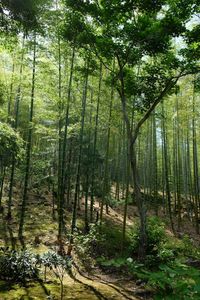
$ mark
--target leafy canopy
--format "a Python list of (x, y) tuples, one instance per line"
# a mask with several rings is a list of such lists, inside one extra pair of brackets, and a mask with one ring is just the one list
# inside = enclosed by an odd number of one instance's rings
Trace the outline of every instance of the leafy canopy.
[(2, 30), (11, 31), (16, 31), (18, 32), (21, 26), (23, 27), (24, 31), (37, 28), (39, 25), (39, 17), (42, 11), (44, 11), (49, 1), (50, 4), (50, 1), (46, 0), (25, 0), (27, 1), (21, 0), (2, 0), (1, 3), (0, 9), (1, 17), (0, 26)]
[[(199, 11), (199, 6), (194, 0), (184, 1), (180, 0), (176, 1), (170, 0), (136, 0), (123, 1), (119, 0), (112, 1), (108, 0), (81, 0), (75, 1), (69, 0), (65, 0), (66, 6), (66, 22), (64, 28), (64, 35), (67, 39), (76, 43), (79, 47), (90, 48), (109, 69), (112, 59), (117, 60), (118, 64), (115, 71), (115, 82), (119, 91), (120, 87), (119, 79), (123, 77), (126, 95), (129, 98), (134, 97), (135, 101), (135, 107), (146, 110), (165, 88), (171, 79), (177, 76), (183, 76), (188, 73), (194, 73), (200, 71), (197, 63), (200, 57), (200, 44), (199, 35), (195, 34), (199, 31), (199, 26), (193, 22), (194, 15)], [(181, 44), (180, 50), (176, 49), (176, 43)]]

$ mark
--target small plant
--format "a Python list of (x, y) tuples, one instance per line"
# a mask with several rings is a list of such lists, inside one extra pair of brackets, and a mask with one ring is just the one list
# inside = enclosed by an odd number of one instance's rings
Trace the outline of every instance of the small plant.
[(56, 253), (54, 252), (46, 252), (48, 253), (44, 253), (40, 258), (41, 265), (42, 264), (43, 264), (45, 268), (45, 282), (46, 280), (46, 269), (48, 268), (53, 271), (54, 274), (58, 279), (60, 283), (61, 288), (60, 291), (60, 299), (62, 300), (63, 298), (64, 286), (63, 281), (65, 273), (70, 271), (72, 263), (71, 259), (69, 258), (64, 258)]
[(24, 282), (28, 279), (33, 279), (37, 277), (39, 270), (37, 266), (38, 262), (38, 257), (35, 255), (26, 250), (18, 252), (13, 250), (9, 250), (9, 248), (1, 248), (0, 255), (0, 276), (4, 279), (11, 280), (19, 282)]

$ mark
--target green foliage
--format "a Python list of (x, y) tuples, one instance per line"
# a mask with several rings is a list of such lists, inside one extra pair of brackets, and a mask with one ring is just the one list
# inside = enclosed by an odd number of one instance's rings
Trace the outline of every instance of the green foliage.
[(108, 204), (111, 208), (115, 208), (119, 206), (120, 205), (124, 204), (124, 200), (119, 200), (119, 201), (117, 200), (109, 194), (105, 197), (105, 201), (107, 205)]
[(17, 251), (11, 250), (8, 248), (0, 248), (0, 278), (17, 282), (24, 282), (30, 279), (35, 279), (39, 274), (40, 266), (51, 269), (54, 273), (56, 277), (60, 279), (64, 277), (65, 272), (67, 272), (71, 269), (72, 261), (69, 257), (64, 258), (54, 252), (48, 252), (41, 255), (36, 255), (32, 253), (27, 250)]
[[(165, 232), (165, 227), (164, 223), (160, 221), (157, 217), (151, 217), (148, 219), (147, 226), (147, 246), (146, 265), (155, 267), (162, 262), (166, 262), (175, 259), (174, 252), (169, 246), (168, 248), (167, 240), (167, 236)], [(131, 251), (135, 254), (136, 254), (139, 246), (139, 226), (136, 226), (136, 227), (131, 235)]]
[(144, 265), (136, 260), (135, 260), (130, 257), (123, 257), (125, 256), (109, 259), (103, 256), (97, 259), (97, 261), (103, 269), (108, 269), (113, 272), (120, 272), (124, 273), (129, 274), (137, 278), (143, 278), (144, 276), (144, 272), (146, 272), (146, 269)]
[(98, 261), (101, 265), (102, 266), (111, 267), (120, 268), (124, 266), (125, 266), (127, 260), (124, 258), (119, 257), (119, 258), (107, 260), (106, 261), (105, 257), (102, 257), (98, 259)]
[(11, 162), (11, 161), (13, 154), (16, 160), (17, 159), (21, 159), (24, 152), (24, 148), (23, 150), (24, 143), (22, 139), (17, 132), (12, 129), (9, 125), (0, 122), (0, 159), (5, 167), (6, 166)]
[(39, 26), (39, 12), (41, 15), (41, 11), (45, 9), (45, 6), (48, 2), (48, 0), (28, 0), (24, 1), (20, 0), (2, 0), (1, 3), (1, 23), (0, 25), (3, 30), (8, 31), (14, 31), (18, 32), (20, 26), (22, 25), (25, 30), (28, 30), (33, 29)]
[(0, 80), (0, 105), (2, 105), (5, 101), (5, 87), (4, 83)]
[[(98, 247), (99, 251), (99, 255), (100, 254), (108, 259), (117, 258), (121, 252), (122, 248), (121, 242), (122, 240), (122, 235), (121, 226), (113, 224), (111, 221), (107, 220), (101, 225), (101, 232), (104, 238), (100, 242)], [(125, 238), (124, 245), (124, 257), (129, 256), (130, 254), (130, 239), (128, 235), (128, 233)]]
[[(188, 30), (186, 25), (189, 20), (191, 21), (195, 11), (198, 11), (198, 5), (194, 5), (194, 1), (187, 1), (183, 8), (182, 1), (115, 1), (112, 3), (109, 1), (78, 1), (78, 4), (70, 0), (65, 1), (68, 12), (67, 15), (67, 21), (63, 30), (71, 32), (65, 36), (70, 42), (73, 39), (78, 46), (90, 45), (91, 49), (108, 64), (115, 58), (118, 62), (118, 66), (115, 71), (116, 72), (115, 85), (118, 91), (120, 90), (120, 83), (119, 68), (123, 79), (124, 90), (128, 101), (132, 96), (135, 99), (134, 108), (140, 112), (146, 111), (156, 99), (160, 100), (172, 92), (176, 82), (175, 78), (179, 74), (197, 73), (199, 68), (198, 64), (199, 54), (199, 26), (194, 24), (192, 30)], [(186, 35), (185, 43), (186, 47), (182, 49), (173, 50), (175, 36), (181, 38)], [(137, 76), (138, 65), (140, 69), (140, 76)], [(82, 37), (81, 43), (78, 39)]]
[(163, 227), (159, 230), (160, 223), (155, 218), (148, 223), (150, 223), (148, 233), (149, 241), (154, 248), (151, 248), (151, 253), (154, 253), (155, 257), (153, 258), (153, 254), (148, 254), (145, 262), (141, 263), (131, 257), (118, 257), (110, 259), (104, 256), (97, 259), (98, 263), (103, 267), (113, 272), (117, 271), (129, 273), (135, 277), (141, 279), (152, 291), (155, 295), (154, 299), (199, 299), (200, 295), (200, 271), (181, 262), (186, 259), (180, 257), (186, 252), (192, 254), (192, 249), (194, 248), (187, 236), (180, 242), (173, 240), (168, 240), (163, 231)]
[(56, 253), (57, 252), (52, 252), (51, 251), (44, 253), (40, 258), (40, 263), (46, 267), (50, 268), (48, 269), (53, 269), (56, 275), (57, 274), (59, 277), (59, 273), (58, 271), (59, 267), (65, 270), (66, 271), (70, 269), (71, 267), (72, 262), (70, 258), (69, 257), (65, 258), (64, 258)]
[(199, 299), (200, 295), (200, 270), (195, 269), (179, 263), (177, 262), (170, 266), (166, 265), (160, 265), (158, 271), (154, 272), (148, 272), (146, 271), (142, 277), (148, 281), (148, 285), (156, 290), (156, 297), (153, 299)]
[(175, 244), (177, 245), (170, 245), (171, 249), (173, 247), (175, 254), (179, 254), (185, 257), (185, 256), (187, 257), (200, 258), (200, 252), (199, 247), (195, 246), (195, 245), (191, 238), (186, 234), (185, 234), (181, 240), (179, 241), (180, 242)]
[(18, 251), (11, 250), (8, 248), (0, 248), (0, 278), (17, 282), (24, 282), (27, 280), (34, 279), (38, 277), (40, 268), (38, 268), (42, 265), (46, 268), (51, 269), (55, 275), (60, 280), (62, 280), (65, 273), (70, 271), (72, 263), (71, 258), (64, 258), (54, 252), (47, 252), (40, 256), (32, 253), (26, 250)]
[(104, 241), (104, 236), (100, 233), (100, 229), (98, 225), (92, 224), (91, 223), (89, 233), (85, 234), (81, 234), (75, 233), (75, 237), (74, 240), (76, 247), (77, 252), (81, 255), (80, 256), (84, 257), (84, 260), (88, 260), (89, 258), (89, 254), (93, 253), (92, 254), (93, 256), (97, 256), (101, 251), (101, 246)]
[(9, 250), (9, 248), (1, 248), (0, 251), (0, 277), (4, 279), (16, 281), (23, 282), (28, 279), (33, 279), (34, 277), (35, 279), (38, 274), (38, 268), (37, 266), (38, 260), (37, 256), (33, 254), (26, 250), (18, 252), (13, 250)]

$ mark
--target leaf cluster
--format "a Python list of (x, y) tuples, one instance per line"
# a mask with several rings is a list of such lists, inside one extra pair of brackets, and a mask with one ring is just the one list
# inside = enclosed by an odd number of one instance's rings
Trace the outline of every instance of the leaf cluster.
[(24, 153), (24, 142), (17, 132), (8, 125), (4, 123), (0, 122), (0, 160), (3, 164), (5, 166), (9, 165), (13, 156), (14, 156), (15, 159), (21, 159)]
[(39, 271), (37, 265), (38, 261), (37, 256), (33, 254), (26, 250), (23, 250), (19, 252), (12, 250), (8, 248), (1, 248), (0, 251), (0, 277), (4, 279), (11, 280), (18, 282), (23, 282), (27, 280), (28, 279), (33, 279), (37, 277)]
[(9, 31), (18, 33), (22, 27), (24, 32), (25, 32), (39, 28), (39, 15), (42, 13), (40, 12), (45, 10), (46, 6), (51, 1), (47, 0), (25, 0), (27, 1), (19, 0), (2, 0), (1, 3), (0, 11), (1, 15), (1, 20), (0, 27), (1, 27), (3, 31), (5, 31), (9, 32)]
[(66, 271), (70, 269), (71, 267), (72, 262), (70, 258), (68, 257), (64, 258), (56, 253), (56, 252), (49, 251), (40, 256), (39, 260), (41, 264), (50, 269), (54, 269), (54, 271), (60, 267)]
[(200, 295), (200, 271), (194, 268), (193, 268), (181, 263), (177, 262), (172, 266), (164, 265), (160, 265), (158, 271), (154, 272), (145, 272), (143, 277), (148, 281), (148, 285), (153, 288), (157, 291), (155, 299), (167, 299), (172, 299), (172, 297), (177, 297), (178, 294), (179, 299), (199, 299)]
[[(171, 261), (175, 259), (175, 255), (174, 250), (167, 246), (167, 236), (166, 236), (164, 223), (162, 223), (159, 219), (155, 217), (152, 217), (148, 219), (147, 226), (147, 250), (146, 260), (145, 262), (146, 266), (151, 266), (155, 267), (159, 265), (161, 262), (164, 263)], [(130, 248), (132, 253), (136, 255), (138, 250), (139, 244), (139, 227), (136, 227), (132, 233), (131, 235), (131, 239), (132, 239)]]

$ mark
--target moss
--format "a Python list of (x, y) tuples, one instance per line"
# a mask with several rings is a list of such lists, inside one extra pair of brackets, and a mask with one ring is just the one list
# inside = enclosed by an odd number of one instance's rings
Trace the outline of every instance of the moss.
[[(122, 230), (121, 226), (117, 224), (113, 224), (112, 221), (108, 220), (106, 220), (104, 224), (102, 226), (102, 233), (104, 237), (104, 241), (102, 247), (103, 251), (105, 252), (104, 255), (111, 258), (117, 256), (119, 256), (119, 253), (121, 253), (122, 248), (121, 242), (122, 244)], [(130, 238), (127, 231), (126, 237), (124, 243), (124, 249), (127, 251), (123, 251), (123, 255), (126, 256), (130, 255), (129, 254), (130, 242)], [(112, 230), (109, 229), (112, 228)]]
[[(58, 282), (49, 283), (45, 284), (41, 284), (36, 282), (34, 283), (30, 283), (25, 287), (17, 285), (11, 285), (3, 281), (0, 281), (0, 299), (3, 300), (46, 300), (48, 295), (52, 295), (56, 300), (60, 300), (60, 286)], [(89, 290), (88, 288), (81, 284), (71, 281), (69, 285), (65, 285), (64, 290), (64, 300), (70, 299), (77, 300), (94, 300), (98, 299), (94, 293), (94, 292)]]

